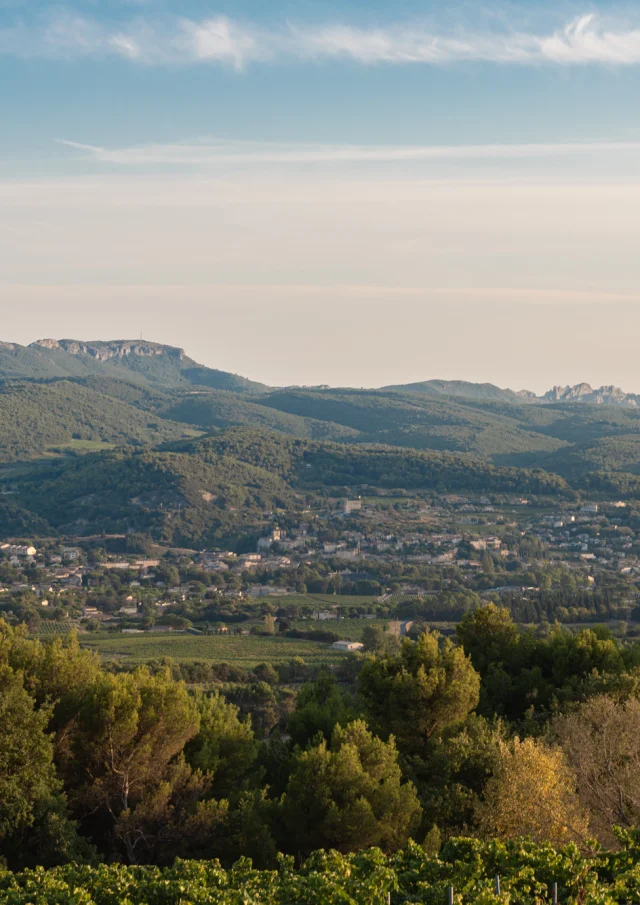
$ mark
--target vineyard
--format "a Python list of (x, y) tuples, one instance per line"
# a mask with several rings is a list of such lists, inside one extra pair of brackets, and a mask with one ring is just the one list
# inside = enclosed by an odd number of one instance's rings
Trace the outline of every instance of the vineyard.
[(368, 595), (336, 594), (316, 594), (309, 593), (286, 596), (285, 600), (286, 606), (298, 606), (315, 610), (320, 610), (335, 606), (346, 608), (361, 608), (368, 609), (378, 604), (380, 600), (377, 596)]
[(411, 842), (403, 851), (387, 858), (377, 848), (349, 856), (333, 852), (315, 852), (301, 868), (295, 870), (293, 858), (281, 858), (278, 871), (255, 870), (245, 858), (226, 871), (217, 861), (178, 861), (169, 868), (113, 865), (86, 866), (69, 865), (45, 871), (37, 869), (15, 874), (0, 871), (0, 901), (5, 905), (377, 905), (415, 903), (447, 905), (451, 896), (457, 905), (542, 905), (556, 897), (560, 905), (610, 905), (637, 901), (640, 888), (640, 837), (635, 833), (620, 834), (620, 852), (595, 851), (591, 856), (581, 854), (574, 845), (558, 850), (524, 841), (482, 843), (474, 839), (456, 839), (446, 843), (437, 857)]
[(74, 628), (67, 623), (56, 622), (52, 620), (42, 621), (36, 633), (35, 634), (43, 639), (52, 638), (56, 636), (67, 636)]
[(364, 619), (345, 617), (336, 620), (310, 620), (298, 619), (291, 621), (291, 628), (304, 631), (309, 631), (315, 629), (323, 631), (335, 632), (342, 639), (357, 641), (361, 641), (363, 632), (366, 627), (371, 625), (386, 628), (388, 624), (389, 619)]
[(82, 638), (82, 645), (97, 651), (105, 659), (116, 659), (135, 664), (147, 662), (156, 658), (169, 657), (181, 662), (195, 661), (232, 663), (247, 668), (266, 662), (274, 664), (287, 662), (296, 657), (301, 657), (309, 665), (337, 662), (345, 656), (339, 652), (331, 651), (328, 644), (311, 641), (265, 636), (247, 636), (225, 635), (197, 636), (179, 633), (131, 635), (97, 633)]

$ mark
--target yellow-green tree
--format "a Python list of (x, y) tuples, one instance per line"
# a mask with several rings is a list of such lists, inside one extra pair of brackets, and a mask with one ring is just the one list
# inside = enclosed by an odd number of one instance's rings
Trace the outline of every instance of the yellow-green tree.
[(423, 755), (428, 752), (428, 742), (433, 735), (451, 725), (463, 721), (478, 703), (480, 678), (462, 648), (442, 639), (436, 632), (426, 632), (414, 643), (406, 639), (397, 655), (372, 658), (365, 663), (359, 677), (359, 690), (364, 702), (366, 713), (373, 728), (384, 736), (393, 735), (402, 752)]
[(577, 795), (575, 779), (566, 763), (561, 749), (552, 747), (539, 740), (528, 738), (521, 740), (517, 737), (510, 742), (501, 742), (498, 766), (493, 776), (486, 785), (484, 800), (477, 807), (477, 821), (483, 836), (504, 838), (528, 837), (537, 842), (549, 842), (557, 846), (573, 841), (584, 841), (588, 834), (588, 822)]

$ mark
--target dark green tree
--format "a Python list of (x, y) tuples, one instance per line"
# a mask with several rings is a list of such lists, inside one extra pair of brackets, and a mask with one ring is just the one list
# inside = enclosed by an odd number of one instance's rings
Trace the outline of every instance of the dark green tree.
[(393, 738), (386, 742), (372, 734), (364, 721), (355, 721), (344, 727), (336, 726), (330, 745), (325, 741), (298, 753), (280, 808), (287, 835), (282, 840), (291, 852), (303, 857), (318, 848), (333, 848), (344, 853), (371, 846), (378, 846), (387, 851), (394, 851), (403, 845), (419, 822), (421, 811), (414, 785), (403, 781)]
[[(172, 762), (182, 751), (186, 743), (197, 734), (200, 720), (197, 705), (182, 682), (175, 682), (167, 669), (152, 675), (145, 667), (132, 673), (104, 674), (86, 696), (78, 713), (76, 723), (62, 762), (66, 785), (75, 808), (90, 819), (86, 821), (107, 837), (110, 829), (117, 828), (116, 837), (123, 845), (126, 857), (133, 862), (137, 860), (137, 843), (139, 834), (133, 812), (138, 805), (148, 810), (150, 797), (166, 787)], [(129, 834), (124, 833), (123, 826), (133, 828)]]
[(379, 625), (367, 624), (363, 630), (361, 639), (365, 646), (365, 648), (368, 652), (380, 654), (387, 653), (396, 652), (399, 647), (398, 639)]
[(50, 713), (46, 708), (36, 709), (34, 701), (24, 687), (22, 676), (5, 665), (0, 667), (0, 855), (4, 856), (11, 866), (50, 866), (67, 861), (92, 859), (94, 851), (77, 836), (75, 825), (70, 821), (60, 783), (56, 776), (53, 760), (53, 742), (47, 730)]
[(185, 753), (187, 761), (192, 767), (210, 775), (212, 792), (218, 797), (228, 797), (246, 775), (256, 757), (258, 745), (252, 731), (250, 718), (240, 721), (237, 707), (229, 703), (217, 691), (211, 694), (199, 696), (198, 707), (200, 718), (200, 727), (198, 733), (186, 746)]
[(287, 723), (287, 731), (294, 743), (304, 747), (320, 734), (326, 741), (330, 740), (336, 725), (344, 726), (358, 715), (351, 696), (341, 691), (333, 674), (324, 668), (319, 674), (315, 682), (306, 684), (301, 690), (297, 698), (295, 711), (291, 714)]

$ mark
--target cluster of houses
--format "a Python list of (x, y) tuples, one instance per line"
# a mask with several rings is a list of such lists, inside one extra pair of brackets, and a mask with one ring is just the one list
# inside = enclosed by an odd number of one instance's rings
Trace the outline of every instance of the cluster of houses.
[[(595, 566), (613, 569), (633, 580), (640, 575), (639, 541), (625, 502), (585, 502), (578, 506), (541, 510), (522, 497), (503, 499), (444, 495), (430, 502), (410, 499), (402, 516), (387, 517), (360, 498), (344, 500), (323, 516), (280, 526), (273, 515), (252, 549), (241, 554), (225, 549), (189, 553), (193, 566), (211, 575), (206, 592), (222, 592), (226, 598), (275, 601), (297, 593), (293, 571), (300, 566), (322, 563), (345, 583), (371, 580), (376, 574), (375, 564), (401, 562), (415, 568), (441, 566), (445, 570), (454, 564), (471, 588), (489, 560), (525, 567), (527, 554), (521, 552), (522, 541), (538, 540), (548, 558), (556, 558), (585, 574)], [(0, 596), (21, 591), (32, 591), (42, 607), (49, 607), (53, 595), (73, 590), (79, 600), (105, 577), (102, 572), (133, 572), (124, 579), (128, 594), (119, 598), (120, 608), (107, 614), (89, 602), (81, 614), (89, 620), (132, 620), (140, 616), (141, 585), (155, 589), (154, 605), (160, 613), (188, 599), (192, 593), (188, 583), (169, 588), (154, 575), (161, 562), (160, 558), (109, 555), (105, 553), (89, 567), (81, 540), (47, 546), (40, 550), (32, 543), (0, 543), (0, 560), (15, 567), (20, 577), (12, 582), (5, 571)], [(509, 594), (528, 589), (507, 582), (502, 585), (482, 586), (483, 593)], [(320, 623), (338, 618), (335, 607), (318, 607), (311, 616)], [(403, 595), (425, 595), (425, 591), (404, 581), (401, 586)], [(288, 572), (278, 583), (271, 578), (279, 568)], [(154, 631), (168, 631), (168, 627), (156, 625)], [(398, 638), (409, 629), (398, 626)]]

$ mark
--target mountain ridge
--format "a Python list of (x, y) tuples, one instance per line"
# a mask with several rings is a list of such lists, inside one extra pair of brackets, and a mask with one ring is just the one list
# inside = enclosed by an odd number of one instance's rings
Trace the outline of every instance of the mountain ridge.
[[(49, 338), (38, 339), (25, 346), (16, 343), (0, 341), (0, 380), (42, 380), (60, 378), (79, 378), (104, 375), (163, 389), (185, 389), (190, 386), (224, 390), (240, 394), (257, 396), (283, 389), (313, 389), (334, 392), (339, 389), (323, 385), (315, 388), (297, 387), (278, 388), (229, 372), (202, 365), (189, 357), (182, 347), (142, 339), (86, 340)], [(635, 408), (640, 407), (640, 394), (629, 393), (614, 385), (605, 385), (595, 388), (586, 382), (569, 385), (556, 385), (541, 395), (525, 389), (517, 391), (490, 383), (435, 378), (422, 381), (382, 386), (377, 391), (464, 399), (479, 402), (507, 402), (537, 405), (560, 404), (582, 404), (616, 406)]]
[[(326, 386), (272, 388), (197, 363), (180, 348), (143, 340), (84, 341), (48, 338), (25, 346), (0, 342), (0, 481), (12, 493), (21, 486), (20, 474), (33, 475), (33, 495), (26, 499), (31, 514), (4, 511), (11, 525), (37, 517), (51, 519), (37, 499), (40, 476), (59, 472), (71, 481), (63, 496), (54, 494), (60, 506), (54, 527), (79, 524), (88, 517), (83, 504), (74, 504), (75, 516), (64, 511), (75, 498), (92, 500), (92, 490), (77, 496), (74, 481), (84, 475), (96, 494), (132, 471), (131, 485), (115, 508), (104, 498), (105, 526), (120, 530), (132, 517), (140, 529), (148, 523), (173, 534), (174, 502), (191, 501), (182, 520), (194, 517), (200, 527), (181, 526), (183, 537), (211, 537), (210, 531), (226, 531), (247, 505), (251, 519), (306, 488), (276, 486), (270, 477), (229, 464), (227, 452), (221, 465), (209, 455), (222, 431), (237, 453), (259, 455), (246, 463), (256, 467), (270, 460), (278, 466), (283, 449), (316, 451), (322, 460), (340, 459), (330, 478), (338, 487), (387, 481), (398, 487), (428, 471), (435, 486), (463, 486), (469, 488), (472, 474), (475, 488), (501, 475), (502, 487), (529, 494), (533, 469), (552, 476), (552, 493), (563, 480), (574, 488), (605, 489), (616, 494), (640, 494), (640, 398), (612, 386), (556, 386), (543, 395), (462, 381), (433, 380), (378, 389), (332, 388)], [(254, 480), (261, 492), (244, 496), (234, 488), (236, 480)], [(219, 500), (212, 512), (199, 497), (200, 489)], [(307, 460), (300, 471), (305, 483), (313, 476)], [(209, 449), (193, 460), (179, 456)], [(277, 439), (258, 443), (265, 431)], [(174, 474), (166, 487), (165, 466)]]
[(197, 387), (226, 390), (237, 393), (257, 395), (271, 389), (263, 384), (229, 372), (207, 367), (190, 358), (182, 348), (145, 340), (129, 340), (85, 341), (67, 338), (63, 339), (43, 338), (24, 346), (14, 343), (0, 342), (0, 380), (23, 380), (40, 381), (53, 379), (103, 377), (116, 377), (126, 382), (165, 390), (186, 389)]
[(515, 391), (508, 388), (502, 388), (490, 383), (476, 383), (464, 381), (433, 379), (414, 383), (385, 386), (380, 390), (398, 392), (421, 393), (434, 396), (443, 395), (476, 400), (539, 404), (572, 403), (602, 405), (640, 406), (640, 394), (628, 393), (614, 385), (604, 385), (595, 389), (588, 383), (584, 382), (573, 385), (556, 385), (540, 396), (528, 390)]

